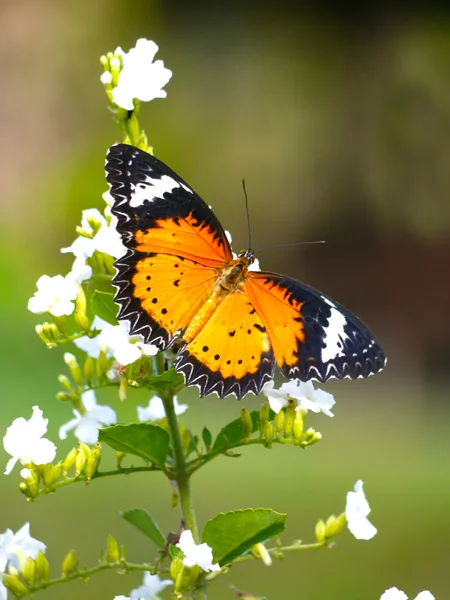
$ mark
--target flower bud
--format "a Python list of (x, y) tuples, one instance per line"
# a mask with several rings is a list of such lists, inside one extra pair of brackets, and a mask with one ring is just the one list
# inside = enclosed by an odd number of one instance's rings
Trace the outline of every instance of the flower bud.
[(304, 416), (301, 411), (296, 411), (295, 413), (293, 429), (294, 438), (297, 443), (298, 443), (302, 440), (302, 436), (304, 428)]
[(243, 408), (241, 412), (241, 418), (245, 439), (247, 442), (252, 434), (253, 426), (251, 416), (249, 412), (246, 408)]
[(96, 372), (98, 380), (101, 381), (106, 378), (108, 373), (109, 367), (108, 359), (104, 351), (101, 351), (98, 358), (96, 362)]
[(7, 589), (12, 592), (12, 594), (18, 598), (21, 598), (25, 596), (29, 596), (30, 592), (21, 580), (20, 580), (17, 572), (13, 574), (9, 573), (3, 574), (2, 580)]
[(260, 430), (261, 434), (264, 435), (264, 429), (269, 419), (269, 407), (267, 403), (265, 403), (267, 402), (263, 403), (261, 407), (259, 416)]
[(37, 497), (39, 490), (39, 475), (34, 465), (30, 465), (31, 468), (24, 468), (20, 471), (20, 475), (25, 481), (20, 484), (19, 487), (28, 497), (30, 499), (34, 499)]
[(44, 484), (45, 488), (51, 488), (56, 481), (58, 481), (62, 471), (62, 463), (58, 463), (56, 466), (50, 463), (42, 466), (42, 477)]
[(64, 356), (64, 360), (69, 369), (74, 380), (77, 385), (81, 387), (83, 384), (81, 369), (76, 358), (73, 354), (65, 352)]
[(331, 538), (336, 537), (342, 530), (345, 526), (347, 521), (345, 513), (343, 513), (337, 517), (335, 515), (331, 515), (326, 522), (326, 527), (325, 538)]
[(81, 473), (83, 469), (86, 462), (87, 458), (84, 448), (82, 447), (80, 442), (80, 447), (79, 447), (75, 463), (75, 476), (78, 478)]
[(254, 545), (253, 544), (251, 551), (253, 555), (257, 558), (261, 559), (265, 566), (271, 566), (272, 562), (272, 559), (266, 547), (262, 543), (258, 543)]
[(90, 451), (90, 455), (87, 460), (86, 470), (85, 471), (86, 477), (86, 481), (89, 483), (97, 470), (101, 457), (101, 446), (97, 443)]
[(308, 446), (312, 445), (316, 443), (322, 439), (322, 435), (320, 432), (316, 432), (313, 428), (309, 428), (304, 434), (301, 443), (302, 446)]
[(121, 468), (121, 465), (126, 455), (126, 453), (125, 452), (117, 451), (116, 454), (116, 463), (118, 468)]
[(285, 415), (284, 434), (286, 438), (291, 437), (293, 432), (295, 419), (295, 407), (291, 402), (287, 407)]
[(111, 561), (116, 563), (120, 561), (120, 555), (119, 546), (116, 540), (113, 536), (109, 535), (107, 539), (107, 551), (108, 555), (111, 560)]
[(58, 382), (70, 392), (72, 392), (72, 386), (69, 380), (65, 375), (62, 374), (58, 376)]
[(66, 556), (63, 561), (62, 566), (62, 574), (67, 577), (69, 575), (77, 569), (78, 561), (75, 550), (71, 550)]
[(266, 441), (266, 447), (271, 448), (274, 435), (274, 428), (271, 422), (270, 421), (266, 421), (263, 431), (263, 436)]
[(35, 561), (31, 557), (27, 557), (21, 564), (21, 574), (28, 586), (34, 586), (35, 582), (35, 578), (36, 570)]
[(45, 345), (50, 349), (54, 347), (54, 343), (46, 336), (43, 325), (38, 325), (34, 328), (38, 336)]
[(119, 400), (122, 402), (126, 400), (127, 395), (128, 381), (126, 377), (122, 376), (120, 379), (119, 384), (118, 395), (119, 393)]
[(280, 437), (282, 433), (284, 428), (285, 418), (285, 414), (283, 410), (280, 410), (279, 413), (275, 414), (274, 422), (276, 434)]
[(49, 563), (44, 553), (40, 549), (35, 560), (36, 573), (36, 577), (37, 583), (44, 582), (48, 580), (50, 576), (50, 570)]
[(321, 519), (319, 519), (316, 524), (315, 527), (315, 537), (317, 542), (319, 543), (324, 541), (326, 534), (326, 526), (325, 522)]
[(95, 363), (93, 358), (89, 356), (86, 359), (83, 367), (84, 377), (88, 385), (91, 386), (95, 370)]
[(78, 449), (76, 448), (72, 448), (66, 457), (63, 462), (63, 468), (64, 476), (67, 477), (67, 474), (71, 467), (74, 466), (78, 456)]
[(57, 326), (53, 323), (50, 323), (46, 322), (42, 324), (44, 335), (49, 339), (52, 344), (52, 348), (53, 346), (54, 348), (59, 341), (60, 339), (60, 333)]

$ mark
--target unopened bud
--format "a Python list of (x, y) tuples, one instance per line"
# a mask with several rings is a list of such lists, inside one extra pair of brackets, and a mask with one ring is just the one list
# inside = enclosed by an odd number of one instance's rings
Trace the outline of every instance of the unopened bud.
[(69, 369), (74, 380), (77, 385), (81, 387), (83, 384), (81, 369), (78, 363), (76, 358), (73, 354), (69, 353), (64, 353), (64, 360)]
[(304, 417), (301, 411), (296, 411), (295, 415), (294, 420), (293, 432), (295, 441), (298, 443), (302, 440), (302, 438), (304, 427)]
[(121, 465), (126, 455), (126, 453), (125, 452), (117, 451), (116, 454), (116, 463), (118, 468), (121, 468)]
[(35, 582), (35, 576), (36, 570), (35, 561), (31, 557), (27, 557), (21, 564), (21, 574), (28, 586), (34, 586)]
[(80, 443), (75, 463), (75, 476), (78, 477), (81, 473), (83, 469), (86, 462), (87, 458), (86, 454), (83, 448)]
[(86, 476), (86, 481), (89, 482), (92, 478), (97, 470), (101, 457), (101, 446), (97, 443), (92, 449), (88, 458), (85, 472)]
[(98, 380), (102, 380), (106, 378), (107, 378), (107, 374), (109, 369), (109, 365), (107, 356), (106, 356), (105, 352), (101, 351), (98, 358), (96, 362), (96, 371)]
[(89, 386), (91, 385), (95, 370), (95, 363), (93, 358), (89, 356), (88, 356), (85, 361), (83, 368), (84, 376), (86, 381)]
[(18, 574), (5, 573), (7, 574), (3, 574), (2, 580), (7, 589), (11, 591), (13, 595), (19, 598), (30, 595), (29, 591), (25, 585), (19, 578)]
[(76, 554), (75, 550), (71, 550), (66, 556), (63, 561), (62, 566), (62, 574), (67, 577), (69, 575), (77, 569), (78, 560)]
[(262, 543), (258, 543), (253, 546), (252, 547), (251, 551), (253, 555), (257, 558), (261, 559), (263, 563), (267, 566), (271, 566), (272, 562), (272, 559), (266, 547)]
[(295, 406), (290, 402), (287, 407), (285, 415), (285, 419), (284, 430), (286, 438), (291, 437), (293, 432), (295, 419)]
[(72, 448), (72, 449), (68, 454), (64, 460), (63, 463), (63, 468), (64, 476), (67, 476), (67, 474), (71, 467), (74, 466), (78, 456), (78, 449), (76, 448)]
[(245, 440), (248, 441), (248, 440), (252, 434), (253, 428), (253, 426), (251, 416), (249, 412), (246, 408), (243, 408), (241, 412), (241, 418), (243, 429)]
[(284, 428), (285, 418), (285, 414), (283, 410), (280, 410), (275, 416), (274, 420), (275, 430), (279, 437), (282, 433)]
[(315, 527), (315, 536), (317, 543), (323, 542), (326, 536), (326, 526), (325, 522), (321, 519), (319, 519), (316, 524)]
[(119, 400), (122, 402), (126, 400), (127, 394), (128, 385), (128, 381), (126, 377), (122, 376), (120, 379), (118, 392), (119, 396)]
[(345, 513), (343, 513), (337, 517), (335, 515), (331, 515), (327, 520), (326, 525), (326, 529), (325, 538), (331, 538), (336, 537), (342, 530), (345, 526), (347, 521)]
[(272, 442), (274, 437), (274, 428), (271, 422), (267, 421), (266, 422), (263, 431), (263, 436), (266, 441), (266, 447), (270, 448), (272, 446)]
[(309, 446), (314, 444), (321, 440), (322, 439), (322, 435), (320, 432), (316, 432), (313, 428), (309, 428), (304, 434), (301, 443), (301, 445), (305, 446)]
[(110, 535), (107, 540), (107, 549), (108, 555), (112, 562), (119, 562), (120, 560), (120, 555), (119, 546), (116, 540), (113, 536)]
[(44, 582), (48, 580), (50, 575), (50, 570), (49, 563), (43, 552), (40, 549), (35, 559), (36, 573), (36, 578), (37, 582)]
[(60, 384), (64, 387), (70, 392), (72, 391), (72, 386), (69, 380), (65, 375), (62, 374), (58, 376), (58, 380)]
[(261, 407), (259, 416), (260, 430), (261, 434), (264, 435), (264, 429), (269, 419), (269, 408), (268, 403), (264, 402)]
[(43, 325), (38, 325), (34, 328), (38, 336), (41, 340), (46, 346), (46, 347), (50, 349), (54, 347), (54, 343), (46, 336)]

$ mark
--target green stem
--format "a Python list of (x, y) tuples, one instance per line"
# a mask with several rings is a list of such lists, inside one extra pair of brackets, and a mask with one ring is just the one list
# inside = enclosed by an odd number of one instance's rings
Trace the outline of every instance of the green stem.
[[(159, 393), (164, 406), (167, 421), (172, 444), (174, 463), (174, 478), (176, 482), (181, 506), (182, 514), (185, 526), (191, 530), (195, 541), (199, 543), (199, 537), (195, 514), (192, 504), (190, 485), (190, 475), (187, 468), (186, 458), (183, 450), (182, 443), (178, 421), (175, 410), (174, 399), (174, 395), (170, 390)], [(155, 358), (156, 367), (159, 374), (163, 374), (165, 370), (165, 361), (163, 353), (158, 353)]]
[(147, 564), (141, 565), (122, 561), (119, 563), (103, 563), (91, 568), (82, 569), (61, 577), (45, 581), (36, 586), (34, 586), (29, 590), (33, 593), (37, 591), (44, 590), (55, 585), (72, 581), (78, 579), (86, 581), (90, 576), (105, 570), (116, 570), (121, 573), (125, 572), (140, 571), (152, 571), (151, 565)]

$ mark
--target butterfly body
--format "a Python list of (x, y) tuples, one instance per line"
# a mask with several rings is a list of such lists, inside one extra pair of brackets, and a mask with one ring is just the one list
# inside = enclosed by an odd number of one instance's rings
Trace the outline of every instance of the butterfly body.
[(221, 397), (232, 394), (240, 398), (248, 392), (259, 393), (266, 382), (273, 378), (276, 364), (287, 378), (325, 381), (332, 377), (365, 377), (382, 369), (385, 363), (384, 353), (367, 327), (351, 313), (321, 293), (294, 279), (273, 273), (253, 270), (254, 252), (249, 250), (233, 255), (224, 231), (211, 209), (181, 178), (156, 158), (128, 145), (119, 144), (110, 148), (107, 159), (107, 177), (114, 200), (112, 211), (118, 218), (118, 229), (129, 252), (115, 263), (118, 271), (112, 282), (117, 288), (116, 301), (120, 307), (118, 318), (130, 320), (130, 332), (142, 334), (146, 342), (165, 350), (181, 339), (183, 344), (174, 361), (175, 369), (183, 373), (187, 384), (198, 386), (202, 395), (215, 392)]

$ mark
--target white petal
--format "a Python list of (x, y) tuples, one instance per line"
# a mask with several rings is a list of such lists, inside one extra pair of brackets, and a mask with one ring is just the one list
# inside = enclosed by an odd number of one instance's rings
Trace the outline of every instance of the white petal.
[(0, 600), (7, 600), (7, 589), (1, 580), (0, 582)]
[(46, 439), (39, 439), (35, 444), (30, 454), (31, 459), (34, 464), (39, 465), (51, 463), (54, 459), (56, 455), (56, 447), (54, 443)]
[(19, 459), (19, 457), (13, 457), (8, 461), (4, 474), (6, 475), (10, 474), (15, 465)]
[(80, 417), (76, 417), (60, 427), (59, 432), (59, 438), (63, 440), (67, 438), (67, 436), (68, 432), (75, 428), (78, 424), (80, 420)]
[(281, 398), (270, 395), (267, 395), (268, 400), (270, 408), (277, 414), (279, 413), (281, 409), (289, 404), (289, 400)]
[(89, 414), (91, 418), (97, 421), (102, 425), (107, 426), (117, 423), (117, 417), (115, 412), (110, 406), (104, 405), (97, 405)]
[(424, 591), (422, 592), (421, 592), (417, 595), (416, 600), (435, 600), (434, 596), (428, 591)]
[(112, 91), (112, 99), (115, 104), (120, 107), (126, 110), (133, 110), (134, 107), (133, 102), (133, 97), (131, 94), (131, 90), (126, 88), (123, 84), (121, 87), (115, 87)]
[(92, 239), (83, 236), (79, 236), (72, 244), (71, 246), (60, 249), (62, 253), (72, 253), (78, 258), (90, 258), (93, 254), (95, 250), (95, 247)]
[(115, 349), (114, 353), (114, 357), (117, 361), (119, 363), (125, 366), (134, 362), (139, 359), (141, 355), (141, 351), (139, 347), (135, 344), (126, 344), (125, 346), (121, 347)]
[(395, 587), (392, 587), (384, 592), (381, 597), (380, 600), (408, 600), (406, 594), (402, 591)]
[(96, 406), (97, 405), (95, 393), (92, 389), (87, 391), (83, 392), (81, 396), (81, 400), (86, 411), (89, 412), (93, 410)]
[(82, 417), (79, 423), (75, 429), (75, 435), (79, 441), (92, 445), (98, 441), (98, 429), (103, 425), (95, 420), (86, 417)]
[(377, 530), (370, 522), (366, 517), (358, 516), (360, 517), (354, 518), (348, 522), (348, 528), (355, 538), (361, 540), (368, 540), (372, 538), (377, 534)]
[(100, 80), (103, 85), (107, 85), (111, 83), (112, 81), (112, 74), (108, 71), (104, 71), (100, 77)]

